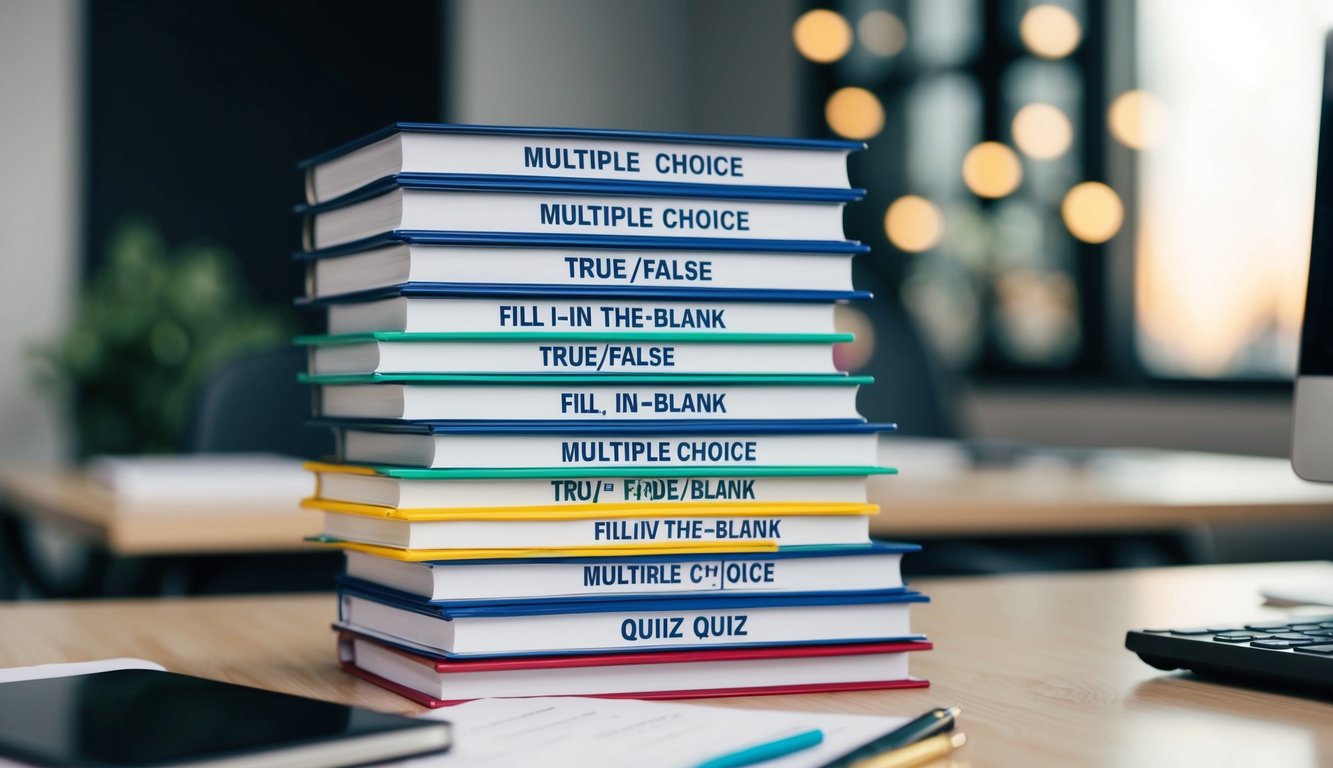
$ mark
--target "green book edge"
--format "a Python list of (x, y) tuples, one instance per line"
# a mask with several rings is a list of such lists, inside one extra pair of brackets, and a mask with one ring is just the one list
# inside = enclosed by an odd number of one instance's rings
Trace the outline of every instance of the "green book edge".
[(293, 344), (310, 346), (381, 342), (506, 342), (554, 341), (575, 342), (669, 342), (692, 343), (785, 343), (818, 344), (846, 343), (854, 340), (854, 335), (847, 333), (819, 334), (719, 333), (666, 333), (652, 332), (640, 333), (606, 332), (573, 333), (551, 332), (472, 332), (418, 333), (384, 331), (378, 332), (331, 335), (300, 335), (293, 339)]
[(633, 384), (640, 385), (683, 384), (711, 384), (841, 386), (868, 385), (874, 382), (873, 376), (850, 376), (838, 374), (784, 375), (752, 374), (678, 374), (674, 375), (644, 374), (600, 375), (488, 374), (431, 374), (417, 373), (395, 374), (378, 373), (356, 374), (314, 374), (302, 372), (297, 375), (300, 382), (310, 384), (419, 383), (444, 384), (467, 384), (476, 383), (514, 385), (568, 384)]
[(780, 466), (746, 467), (740, 466), (657, 468), (561, 468), (495, 468), (491, 469), (411, 468), (394, 466), (347, 464), (346, 466), (372, 471), (386, 477), (405, 479), (544, 479), (625, 477), (629, 478), (760, 477), (798, 476), (803, 477), (893, 475), (898, 473), (896, 468), (869, 466)]

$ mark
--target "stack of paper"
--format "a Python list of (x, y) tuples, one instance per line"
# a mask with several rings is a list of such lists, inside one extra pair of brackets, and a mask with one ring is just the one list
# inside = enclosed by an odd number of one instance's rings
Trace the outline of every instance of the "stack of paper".
[(855, 143), (626, 132), (399, 124), (307, 163), (308, 304), (327, 308), (329, 334), (306, 338), (319, 417), (339, 435), (336, 460), (315, 465), (317, 492), (305, 504), (325, 512), (324, 541), (349, 552), (338, 606), (344, 665), (356, 673), (430, 704), (478, 697), (585, 694), (654, 697), (912, 686), (905, 653), (930, 647), (909, 628), (908, 607), (925, 598), (903, 587), (898, 560), (915, 546), (870, 542), (865, 478), (894, 471), (876, 465), (876, 436), (893, 425), (867, 424), (855, 410), (856, 388), (871, 381), (836, 371), (831, 346), (853, 338), (833, 330), (834, 303), (869, 297), (850, 289), (850, 257), (866, 249), (842, 235), (842, 206), (863, 194), (848, 187), (845, 162)]
[(275, 454), (255, 453), (199, 453), (174, 455), (97, 456), (87, 466), (88, 476), (96, 483), (112, 492), (118, 501), (125, 501), (141, 507), (170, 506), (183, 513), (193, 509), (217, 510), (226, 507), (246, 512), (262, 505), (277, 511), (289, 507), (293, 514), (297, 513), (295, 501), (310, 485), (300, 459)]

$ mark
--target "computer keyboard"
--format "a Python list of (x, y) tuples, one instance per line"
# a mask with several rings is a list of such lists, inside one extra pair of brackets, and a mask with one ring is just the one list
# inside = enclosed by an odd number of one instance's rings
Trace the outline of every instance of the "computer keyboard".
[(1240, 624), (1215, 624), (1206, 626), (1174, 628), (1153, 628), (1128, 631), (1125, 646), (1151, 666), (1164, 670), (1187, 669), (1203, 675), (1231, 678), (1237, 681), (1296, 687), (1333, 694), (1333, 616), (1302, 617), (1288, 621), (1263, 621)]

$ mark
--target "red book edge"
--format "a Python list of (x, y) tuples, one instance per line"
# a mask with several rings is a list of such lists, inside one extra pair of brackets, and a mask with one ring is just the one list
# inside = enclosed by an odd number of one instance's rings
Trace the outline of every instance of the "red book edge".
[[(815, 684), (678, 691), (658, 691), (639, 693), (590, 694), (595, 698), (660, 700), (794, 694), (825, 692), (921, 688), (929, 687), (929, 681), (915, 678), (897, 680), (823, 684)], [(369, 682), (393, 692), (429, 708), (438, 708), (462, 703), (469, 700), (440, 700), (357, 667), (352, 661), (339, 660), (343, 670)]]
[(684, 662), (787, 658), (805, 658), (924, 651), (934, 648), (930, 642), (914, 641), (725, 648), (536, 656), (526, 656), (474, 659), (438, 659), (397, 647), (375, 637), (339, 628), (339, 657), (351, 660), (351, 639), (357, 639), (372, 643), (409, 661), (431, 667), (435, 673), (471, 672), (629, 665)]

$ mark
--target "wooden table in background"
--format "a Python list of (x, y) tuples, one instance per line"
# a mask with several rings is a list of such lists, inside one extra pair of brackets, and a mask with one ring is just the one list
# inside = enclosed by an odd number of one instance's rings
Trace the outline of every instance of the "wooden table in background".
[(30, 470), (0, 469), (0, 507), (24, 521), (48, 524), (118, 556), (182, 555), (311, 551), (302, 538), (319, 533), (321, 520), (320, 514), (298, 508), (296, 499), (287, 507), (266, 509), (238, 509), (233, 505), (210, 505), (206, 499), (187, 508), (133, 505), (118, 501), (114, 495), (76, 470)]
[[(1258, 589), (1264, 586), (1298, 587), (1333, 583), (1333, 563), (1219, 566), (1094, 573), (925, 580), (915, 585), (932, 595), (933, 602), (913, 609), (915, 627), (929, 635), (937, 650), (913, 656), (913, 672), (933, 681), (930, 689), (708, 700), (709, 705), (909, 716), (938, 705), (961, 705), (961, 726), (972, 740), (952, 761), (959, 766), (1157, 766), (1276, 765), (1293, 768), (1333, 765), (1333, 703), (1225, 686), (1150, 668), (1122, 648), (1124, 632), (1131, 627), (1241, 621), (1286, 614), (1259, 607)], [(175, 671), (404, 713), (421, 712), (415, 704), (337, 670), (330, 622), (335, 612), (332, 595), (0, 604), (0, 667), (126, 656), (149, 658)]]
[(892, 436), (881, 442), (881, 463), (901, 469), (898, 475), (872, 477), (869, 498), (883, 509), (871, 522), (873, 536), (894, 539), (921, 537), (1080, 534), (1127, 534), (1177, 531), (1204, 525), (1259, 524), (1324, 520), (1333, 524), (1333, 485), (1306, 483), (1295, 476), (1286, 459), (1153, 450), (1037, 451), (1001, 466), (971, 466), (954, 445), (938, 441), (896, 440)]
[[(882, 462), (901, 467), (900, 475), (873, 477), (870, 486), (870, 498), (884, 511), (872, 519), (872, 534), (885, 538), (1081, 533), (1118, 534), (1171, 531), (1212, 524), (1282, 522), (1300, 520), (1333, 520), (1333, 486), (1300, 482), (1283, 459), (1178, 452), (1112, 450), (1077, 452), (1077, 460), (1062, 459), (1058, 453), (1040, 454), (1002, 466), (970, 466), (961, 460), (939, 459), (950, 447), (938, 441), (922, 444), (888, 437)], [(319, 514), (296, 509), (248, 510), (200, 505), (184, 510), (138, 509), (116, 503), (112, 496), (74, 470), (28, 470), (0, 469), (0, 507), (26, 521), (49, 523), (120, 556), (302, 551), (301, 538), (319, 531)]]

